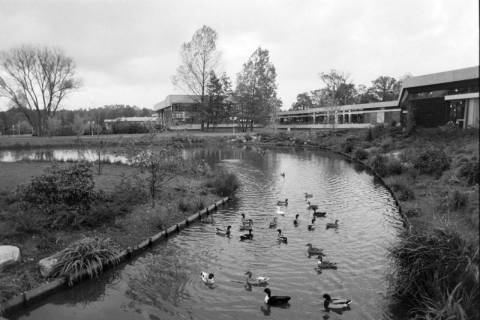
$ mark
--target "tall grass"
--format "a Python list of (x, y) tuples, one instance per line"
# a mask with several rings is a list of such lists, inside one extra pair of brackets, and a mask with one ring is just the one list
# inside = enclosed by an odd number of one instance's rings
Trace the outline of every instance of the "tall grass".
[(58, 277), (65, 276), (69, 285), (73, 285), (73, 283), (81, 277), (84, 272), (91, 278), (97, 277), (103, 270), (104, 265), (115, 264), (119, 263), (118, 254), (119, 252), (117, 248), (110, 239), (91, 238), (87, 237), (74, 243), (60, 252), (58, 256), (58, 261), (49, 274), (50, 277)]
[(224, 171), (220, 171), (213, 177), (207, 181), (206, 186), (212, 189), (213, 192), (218, 195), (223, 197), (228, 196), (232, 196), (238, 188), (240, 184), (238, 179), (235, 174)]
[(467, 243), (454, 231), (436, 229), (430, 234), (418, 233), (407, 231), (402, 235), (399, 243), (390, 249), (390, 255), (395, 264), (395, 275), (392, 290), (397, 301), (408, 306), (412, 313), (412, 318), (423, 319), (478, 319), (480, 315), (478, 308), (479, 290), (479, 257), (478, 244)]

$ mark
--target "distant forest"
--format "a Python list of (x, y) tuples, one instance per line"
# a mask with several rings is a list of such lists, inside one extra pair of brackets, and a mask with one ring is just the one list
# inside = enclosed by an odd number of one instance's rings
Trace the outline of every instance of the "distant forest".
[[(95, 133), (103, 132), (105, 119), (112, 119), (120, 117), (135, 117), (133, 116), (144, 117), (151, 116), (154, 112), (152, 109), (142, 108), (135, 106), (117, 104), (113, 105), (106, 105), (102, 107), (88, 109), (66, 110), (58, 110), (53, 118), (49, 119), (49, 135), (75, 135)], [(5, 135), (32, 134), (32, 127), (27, 120), (23, 112), (17, 108), (12, 108), (8, 110), (0, 112), (0, 134)]]

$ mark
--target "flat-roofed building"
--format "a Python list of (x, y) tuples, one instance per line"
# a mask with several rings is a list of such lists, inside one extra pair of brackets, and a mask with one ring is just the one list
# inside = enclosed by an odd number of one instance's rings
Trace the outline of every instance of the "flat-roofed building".
[(448, 122), (452, 123), (461, 128), (479, 127), (479, 66), (471, 67), (430, 74), (412, 77), (405, 80), (403, 84), (399, 100), (399, 104), (402, 109), (404, 121), (408, 112), (413, 112), (416, 125), (424, 127), (433, 127), (447, 124)]
[(200, 127), (201, 122), (200, 117), (201, 98), (197, 95), (168, 95), (164, 100), (156, 104), (154, 107), (159, 116), (159, 121), (164, 125), (168, 127), (175, 126), (192, 126), (192, 125)]

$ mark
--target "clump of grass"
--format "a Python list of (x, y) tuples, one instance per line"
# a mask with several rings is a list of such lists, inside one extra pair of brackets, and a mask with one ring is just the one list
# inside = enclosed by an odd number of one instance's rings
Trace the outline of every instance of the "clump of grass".
[(433, 147), (429, 147), (418, 155), (413, 162), (414, 167), (419, 170), (420, 173), (425, 174), (434, 175), (432, 176), (440, 177), (442, 173), (450, 167), (450, 159), (443, 150)]
[(395, 181), (391, 183), (390, 182), (390, 186), (397, 196), (399, 200), (404, 201), (415, 199), (415, 195), (413, 190), (411, 189), (405, 184), (399, 181)]
[(90, 278), (98, 277), (99, 274), (103, 272), (103, 267), (107, 265), (114, 265), (120, 262), (118, 257), (119, 251), (116, 245), (109, 239), (92, 238), (87, 237), (72, 244), (63, 250), (58, 255), (58, 260), (54, 267), (50, 272), (49, 277), (66, 277), (67, 281), (70, 286), (85, 273)]
[(477, 306), (479, 295), (479, 270), (478, 266), (479, 258), (478, 244), (468, 243), (460, 237), (457, 233), (450, 230), (436, 229), (430, 234), (421, 234), (409, 231), (405, 231), (398, 243), (390, 249), (390, 256), (395, 263), (394, 268), (393, 296), (399, 302), (407, 305), (412, 311), (412, 318), (433, 319), (477, 319), (480, 315)]
[(453, 211), (459, 210), (467, 206), (468, 200), (468, 195), (464, 193), (457, 190), (452, 191), (454, 192), (449, 193), (448, 198), (448, 206), (450, 210), (455, 210)]
[(458, 175), (466, 181), (468, 185), (472, 185), (480, 183), (479, 182), (479, 163), (477, 159), (475, 158), (471, 158), (473, 159), (466, 159), (462, 162), (458, 171)]
[(212, 188), (214, 193), (220, 196), (224, 197), (229, 196), (229, 197), (233, 195), (240, 185), (239, 181), (235, 174), (224, 171), (220, 171), (212, 178), (207, 181), (205, 185), (207, 187)]
[(359, 160), (364, 160), (368, 158), (368, 152), (366, 150), (362, 149), (357, 149), (355, 152), (354, 157)]

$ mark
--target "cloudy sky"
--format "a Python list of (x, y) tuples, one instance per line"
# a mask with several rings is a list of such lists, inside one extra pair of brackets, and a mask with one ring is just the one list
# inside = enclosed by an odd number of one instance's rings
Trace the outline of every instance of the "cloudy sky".
[[(160, 1), (130, 0), (126, 1), (52, 0), (33, 1), (0, 0), (0, 52), (25, 43), (60, 47), (76, 61), (78, 75), (83, 84), (80, 90), (70, 95), (64, 104), (64, 109), (85, 108), (107, 104), (130, 104), (150, 108), (169, 94), (181, 92), (172, 85), (171, 78), (180, 62), (179, 49), (182, 43), (190, 40), (193, 33), (203, 25), (208, 25), (218, 32), (218, 46), (222, 53), (222, 68), (233, 80), (245, 61), (258, 46), (269, 50), (271, 59), (277, 70), (278, 94), (287, 109), (294, 101), (298, 93), (323, 87), (318, 74), (334, 69), (348, 73), (355, 84), (368, 84), (379, 75), (401, 76), (407, 73), (416, 75), (478, 65), (479, 43), (479, 0), (473, 0), (294, 0), (258, 0)], [(0, 99), (0, 110), (5, 110), (8, 101)]]

